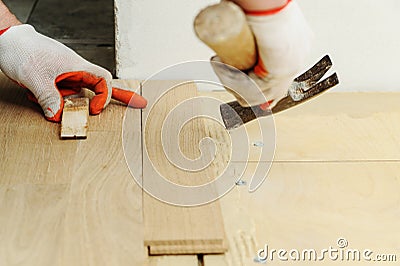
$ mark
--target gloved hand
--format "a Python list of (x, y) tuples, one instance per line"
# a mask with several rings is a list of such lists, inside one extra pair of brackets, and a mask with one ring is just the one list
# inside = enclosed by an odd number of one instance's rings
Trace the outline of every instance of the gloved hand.
[(95, 94), (90, 103), (90, 114), (95, 115), (100, 113), (108, 104), (113, 94), (118, 99), (126, 103), (130, 102), (131, 107), (144, 108), (148, 102), (142, 97), (132, 92), (117, 89), (113, 89), (111, 84), (112, 78), (110, 72), (85, 60), (69, 48), (55, 40), (38, 33), (31, 25), (24, 24), (22, 25), (12, 26), (0, 35), (0, 68), (5, 75), (30, 91), (42, 108), (47, 120), (57, 122), (61, 121), (61, 116), (64, 104), (63, 96), (79, 93), (82, 88), (86, 88), (92, 90)]
[[(254, 68), (247, 72), (248, 76), (258, 85), (261, 91), (249, 90), (249, 82), (244, 75), (233, 75), (232, 70), (220, 64), (212, 64), (213, 68), (223, 85), (230, 87), (235, 91), (234, 95), (242, 106), (253, 106), (263, 104), (268, 100), (270, 104), (270, 108), (274, 107), (279, 101), (287, 95), (287, 92), (293, 80), (301, 71), (304, 66), (305, 60), (310, 51), (312, 37), (312, 33), (299, 7), (295, 1), (288, 0), (287, 4), (280, 8), (274, 10), (246, 12), (246, 18), (248, 23), (254, 34), (257, 44), (259, 57), (258, 62)], [(211, 61), (216, 62), (220, 61), (218, 57), (214, 57)]]

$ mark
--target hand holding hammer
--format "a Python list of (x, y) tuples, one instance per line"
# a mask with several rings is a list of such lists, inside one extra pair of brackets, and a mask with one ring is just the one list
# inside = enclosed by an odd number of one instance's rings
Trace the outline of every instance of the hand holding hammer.
[(281, 99), (285, 97), (292, 82), (302, 69), (311, 46), (312, 33), (306, 22), (298, 5), (294, 0), (245, 0), (236, 0), (237, 5), (229, 1), (223, 1), (218, 4), (210, 6), (201, 11), (195, 19), (194, 26), (197, 36), (212, 49), (216, 52), (217, 56), (210, 59), (215, 62), (221, 62), (243, 71), (257, 84), (260, 89), (257, 93), (244, 85), (249, 83), (243, 81), (243, 75), (233, 75), (230, 69), (222, 64), (212, 64), (215, 71), (222, 83), (237, 99), (243, 107), (259, 105), (263, 108), (273, 108)]

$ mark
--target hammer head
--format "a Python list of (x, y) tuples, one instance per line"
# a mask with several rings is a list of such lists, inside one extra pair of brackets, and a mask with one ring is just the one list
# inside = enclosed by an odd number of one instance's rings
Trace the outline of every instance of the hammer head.
[(268, 108), (264, 110), (259, 106), (247, 107), (243, 107), (236, 101), (225, 103), (220, 105), (220, 110), (221, 116), (226, 128), (229, 130), (235, 129), (236, 128), (259, 117), (267, 116), (272, 114), (272, 110)]

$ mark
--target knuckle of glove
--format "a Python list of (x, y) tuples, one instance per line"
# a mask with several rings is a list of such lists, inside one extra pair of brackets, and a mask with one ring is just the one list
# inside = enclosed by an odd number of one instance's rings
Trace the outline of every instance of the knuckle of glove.
[(104, 78), (106, 81), (110, 81), (112, 80), (112, 76), (110, 72), (107, 70), (99, 66), (89, 62), (85, 60), (86, 62), (85, 71), (89, 72), (87, 73), (91, 73), (94, 75), (98, 77)]

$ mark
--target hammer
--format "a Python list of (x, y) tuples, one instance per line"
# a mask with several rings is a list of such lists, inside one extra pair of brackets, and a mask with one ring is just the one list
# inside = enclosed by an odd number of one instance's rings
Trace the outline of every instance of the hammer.
[[(257, 61), (257, 52), (255, 38), (246, 20), (246, 16), (241, 8), (235, 4), (229, 1), (222, 1), (221, 3), (207, 7), (200, 12), (196, 17), (194, 23), (194, 28), (197, 36), (201, 40), (213, 50), (217, 53), (222, 62), (238, 69), (244, 72), (253, 68)], [(323, 80), (318, 82), (332, 66), (331, 58), (327, 54), (313, 66), (294, 80), (290, 88), (288, 88), (288, 95), (279, 101), (272, 109), (265, 108), (268, 104), (263, 104), (258, 106), (246, 107), (241, 106), (238, 101), (221, 104), (220, 109), (221, 116), (227, 129), (233, 129), (238, 127), (259, 117), (266, 116), (283, 111), (296, 106), (309, 100), (321, 94), (339, 83), (338, 77), (336, 72)], [(237, 97), (238, 100), (242, 97), (227, 87), (225, 88)]]

